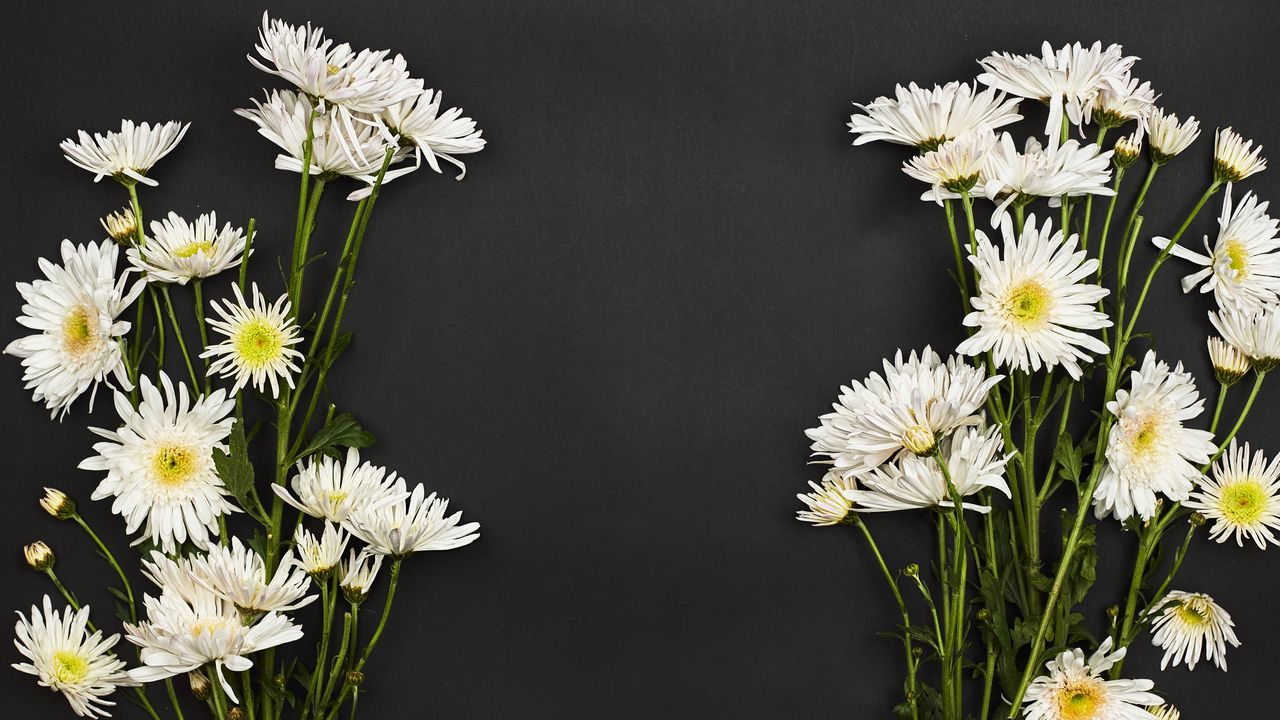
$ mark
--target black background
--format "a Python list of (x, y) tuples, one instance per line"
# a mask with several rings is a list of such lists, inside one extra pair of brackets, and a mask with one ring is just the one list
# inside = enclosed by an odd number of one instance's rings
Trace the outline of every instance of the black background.
[[(360, 708), (370, 718), (882, 718), (898, 696), (899, 645), (874, 633), (894, 625), (894, 610), (864, 547), (848, 529), (813, 529), (794, 522), (795, 494), (814, 478), (803, 434), (851, 377), (862, 377), (897, 347), (952, 349), (960, 336), (941, 211), (916, 199), (922, 187), (897, 171), (906, 151), (882, 144), (853, 149), (844, 125), (853, 100), (865, 102), (901, 83), (971, 79), (990, 50), (1035, 51), (1041, 40), (1122, 42), (1171, 110), (1203, 119), (1205, 135), (1158, 179), (1145, 230), (1168, 233), (1206, 182), (1213, 127), (1230, 124), (1269, 147), (1280, 147), (1273, 5), (1137, 3), (575, 2), (280, 3), (273, 9), (292, 22), (312, 20), (343, 41), (404, 52), (413, 70), (478, 121), (490, 143), (461, 183), (425, 171), (387, 187), (374, 218), (348, 320), (358, 339), (333, 378), (337, 398), (380, 438), (368, 456), (440, 491), (484, 527), (478, 544), (409, 561), (391, 633), (376, 653)], [(96, 218), (126, 202), (117, 184), (97, 183), (61, 158), (56, 143), (78, 129), (111, 130), (121, 118), (192, 121), (186, 140), (153, 171), (161, 186), (142, 193), (148, 215), (210, 211), (237, 224), (258, 217), (262, 259), (285, 250), (292, 231), (297, 176), (271, 169), (275, 149), (231, 111), (276, 81), (248, 65), (262, 6), (243, 3), (18, 4), (7, 4), (0, 53), (7, 99), (0, 117), (4, 342), (20, 333), (15, 282), (36, 277), (36, 256), (55, 257), (60, 239), (100, 240)], [(104, 607), (107, 581), (79, 533), (44, 516), (35, 504), (42, 484), (68, 489), (119, 550), (127, 544), (106, 504), (86, 501), (97, 478), (74, 467), (91, 446), (83, 400), (63, 424), (53, 423), (21, 387), (18, 361), (0, 360), (6, 495), (0, 511), (6, 607), (26, 608), (49, 589), (20, 562), (20, 545), (42, 537), (59, 551), (61, 576)], [(1210, 667), (1154, 675), (1159, 654), (1142, 639), (1127, 671), (1150, 677), (1192, 718), (1267, 716), (1273, 707), (1278, 553), (1199, 543), (1176, 587), (1210, 592), (1235, 615), (1242, 641), (1227, 676)], [(1162, 276), (1145, 326), (1159, 334), (1161, 352), (1204, 375), (1205, 298), (1181, 296), (1173, 271)], [(874, 518), (892, 565), (927, 560), (922, 515)], [(0, 673), (0, 710), (70, 717), (64, 702), (15, 672)], [(1117, 600), (1133, 540), (1108, 525), (1097, 609)], [(333, 248), (352, 208), (330, 193), (315, 244)], [(1271, 390), (1243, 436), (1278, 452)], [(1273, 197), (1279, 171), (1270, 169), (1247, 186)], [(278, 292), (278, 281), (260, 260), (254, 276)], [(93, 424), (113, 422), (109, 403), (100, 403)], [(1216, 200), (1193, 234), (1211, 229)]]

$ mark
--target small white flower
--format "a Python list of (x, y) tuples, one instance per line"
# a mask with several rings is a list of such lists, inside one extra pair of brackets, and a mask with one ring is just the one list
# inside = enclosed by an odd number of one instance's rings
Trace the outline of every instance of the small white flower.
[(253, 306), (248, 304), (238, 285), (232, 284), (235, 301), (227, 300), (221, 306), (216, 299), (210, 304), (221, 319), (209, 317), (207, 323), (226, 339), (207, 348), (199, 357), (214, 359), (207, 372), (234, 378), (233, 394), (250, 383), (259, 391), (264, 391), (269, 383), (271, 398), (278, 398), (280, 380), (294, 388), (293, 373), (300, 371), (295, 361), (302, 358), (302, 353), (291, 347), (303, 340), (291, 315), (291, 307), (287, 296), (282, 296), (273, 304), (269, 304), (254, 282), (252, 286)]
[(1219, 337), (1210, 337), (1207, 342), (1209, 354), (1216, 378), (1220, 383), (1229, 386), (1234, 384), (1243, 378), (1252, 368), (1252, 364), (1248, 357), (1237, 348)]
[(1153, 611), (1155, 618), (1152, 625), (1153, 645), (1166, 650), (1161, 662), (1161, 670), (1184, 663), (1192, 671), (1202, 656), (1225, 672), (1227, 668), (1225, 657), (1227, 644), (1237, 648), (1240, 644), (1233, 629), (1234, 624), (1229, 614), (1207, 594), (1170, 591), (1165, 598), (1160, 609)]
[(914, 157), (903, 164), (903, 171), (908, 175), (929, 184), (932, 188), (921, 197), (925, 200), (933, 200), (940, 204), (945, 199), (957, 198), (974, 188), (978, 183), (986, 156), (996, 142), (994, 134), (985, 130), (971, 133), (955, 140), (949, 140), (936, 149)]
[(353, 549), (348, 553), (348, 557), (339, 567), (340, 580), (339, 584), (347, 600), (354, 604), (358, 604), (366, 599), (382, 565), (383, 555), (370, 552), (366, 549), (358, 552)]
[(1199, 124), (1195, 117), (1190, 115), (1184, 123), (1174, 114), (1166, 114), (1163, 109), (1156, 107), (1148, 118), (1149, 143), (1153, 160), (1157, 164), (1164, 164), (1185, 150), (1200, 134)]
[(1083, 374), (1079, 363), (1093, 361), (1088, 352), (1107, 353), (1108, 345), (1082, 331), (1112, 326), (1107, 316), (1095, 309), (1096, 303), (1110, 292), (1106, 289), (1084, 281), (1096, 271), (1099, 261), (1078, 250), (1075, 234), (1063, 241), (1061, 231), (1054, 232), (1048, 219), (1038, 228), (1034, 214), (1027, 218), (1021, 237), (1017, 237), (1007, 214), (1001, 221), (1004, 250), (992, 244), (984, 232), (977, 232), (977, 254), (969, 257), (978, 277), (978, 296), (972, 300), (974, 310), (964, 320), (964, 325), (980, 329), (957, 347), (959, 353), (975, 356), (992, 350), (996, 365), (1029, 372), (1062, 365), (1074, 380)]
[(326, 522), (323, 532), (318, 536), (300, 526), (295, 534), (295, 543), (298, 555), (296, 563), (314, 579), (327, 577), (340, 562), (349, 542), (349, 535), (333, 524)]
[(1225, 340), (1249, 358), (1256, 369), (1265, 373), (1280, 363), (1280, 305), (1268, 305), (1255, 310), (1247, 310), (1228, 305), (1209, 315), (1211, 322)]
[(882, 96), (865, 105), (854, 103), (864, 112), (853, 114), (848, 125), (852, 133), (858, 136), (852, 144), (860, 145), (879, 140), (912, 146), (923, 152), (934, 150), (947, 141), (964, 137), (981, 129), (991, 130), (1019, 121), (1021, 117), (1017, 112), (1018, 100), (992, 88), (979, 91), (976, 84), (951, 83), (930, 89), (922, 88), (913, 83), (906, 87), (896, 85), (894, 98)]
[(1114, 128), (1119, 127), (1130, 121), (1137, 121), (1138, 127), (1135, 133), (1136, 139), (1140, 141), (1145, 131), (1147, 119), (1154, 108), (1154, 104), (1158, 96), (1151, 87), (1149, 82), (1139, 82), (1137, 78), (1126, 77), (1121, 89), (1109, 84), (1101, 89), (1091, 104), (1086, 107), (1086, 122), (1094, 122), (1103, 128)]
[(153, 186), (159, 184), (145, 175), (155, 164), (175, 148), (187, 131), (189, 124), (172, 121), (153, 126), (144, 122), (140, 126), (129, 120), (122, 120), (120, 132), (95, 133), (91, 138), (84, 130), (78, 131), (78, 140), (66, 139), (59, 146), (68, 160), (77, 166), (95, 174), (95, 183), (108, 175), (127, 186), (137, 182)]
[(197, 582), (242, 610), (255, 612), (290, 611), (304, 606), (318, 598), (314, 595), (305, 596), (310, 584), (306, 572), (296, 565), (291, 551), (287, 552), (280, 561), (272, 577), (268, 580), (265, 562), (258, 553), (242, 544), (238, 537), (232, 536), (230, 546), (214, 545), (205, 556), (194, 558), (191, 562), (192, 573)]
[(138, 241), (137, 217), (132, 209), (127, 206), (120, 210), (109, 214), (100, 219), (100, 224), (111, 239), (123, 245), (131, 246)]
[(1046, 664), (1047, 674), (1037, 677), (1028, 687), (1025, 697), (1025, 720), (1156, 720), (1154, 716), (1142, 707), (1162, 703), (1162, 698), (1150, 692), (1154, 685), (1150, 680), (1104, 680), (1104, 674), (1127, 654), (1124, 647), (1112, 652), (1112, 640), (1108, 637), (1088, 660), (1080, 649), (1066, 650)]
[(1229, 127), (1217, 131), (1215, 135), (1214, 176), (1216, 182), (1237, 182), (1266, 169), (1266, 160), (1261, 157), (1262, 146), (1253, 147), (1253, 141), (1247, 141)]
[(417, 552), (454, 549), (469, 544), (478, 538), (479, 524), (474, 522), (461, 524), (461, 511), (445, 517), (449, 500), (438, 498), (434, 492), (425, 496), (423, 485), (417, 485), (408, 498), (382, 507), (361, 507), (351, 514), (344, 525), (353, 535), (368, 544), (368, 551), (400, 559)]
[(117, 319), (136, 299), (146, 284), (140, 280), (129, 286), (127, 270), (117, 281), (115, 273), (119, 249), (113, 242), (77, 246), (66, 240), (61, 245), (62, 265), (41, 258), (38, 265), (46, 278), (16, 285), (25, 303), (17, 322), (35, 333), (12, 341), (3, 352), (23, 359), (25, 388), (33, 391), (33, 400), (44, 403), (54, 417), (62, 417), (78, 397), (91, 388), (89, 404), (91, 410), (98, 383), (115, 379), (115, 385), (129, 391), (133, 387), (127, 375), (122, 340), (132, 327), (129, 322)]
[(843, 478), (833, 471), (828, 471), (823, 477), (820, 485), (812, 481), (808, 483), (814, 492), (797, 494), (797, 498), (806, 506), (808, 510), (797, 511), (796, 519), (819, 527), (846, 524), (851, 518), (853, 502), (845, 497), (844, 492), (855, 489), (857, 484), (853, 477)]
[[(465, 176), (466, 166), (454, 156), (479, 152), (487, 144), (473, 119), (462, 115), (462, 109), (454, 107), (441, 113), (442, 93), (428, 89), (383, 111), (382, 119), (391, 134), (401, 143), (412, 147), (418, 164), (424, 159), (436, 173), (442, 172), (438, 159), (445, 160), (462, 170), (456, 179), (461, 180)], [(414, 167), (388, 172), (384, 182), (395, 176), (401, 175), (416, 169), (417, 163)], [(366, 178), (370, 182), (375, 178)]]
[(138, 270), (146, 273), (148, 280), (155, 282), (186, 284), (190, 280), (210, 277), (240, 264), (246, 243), (243, 230), (234, 228), (227, 222), (219, 231), (215, 213), (202, 214), (191, 224), (175, 213), (171, 212), (165, 220), (151, 222), (152, 235), (143, 247), (131, 247), (127, 252), (130, 263)]
[(1014, 203), (1024, 205), (1039, 197), (1049, 198), (1049, 206), (1060, 206), (1062, 196), (1076, 197), (1087, 194), (1109, 196), (1115, 193), (1108, 185), (1111, 177), (1111, 151), (1103, 151), (1094, 143), (1082, 145), (1074, 139), (1045, 149), (1035, 138), (1027, 138), (1024, 152), (1019, 153), (1010, 134), (1004, 132), (999, 142), (986, 156), (982, 178), (982, 193), (998, 204), (991, 221), (994, 228)]
[(1280, 530), (1280, 457), (1268, 464), (1263, 451), (1259, 450), (1250, 457), (1250, 445), (1246, 443), (1241, 447), (1234, 439), (1226, 452), (1219, 458), (1212, 471), (1212, 477), (1203, 477), (1185, 505), (1203, 515), (1214, 523), (1210, 530), (1210, 537), (1221, 544), (1233, 537), (1242, 548), (1246, 537), (1263, 550), (1269, 543), (1280, 545), (1280, 541), (1272, 530)]
[(321, 455), (297, 463), (297, 473), (290, 481), (292, 493), (282, 485), (272, 485), (274, 492), (292, 507), (308, 515), (337, 523), (343, 523), (351, 513), (362, 507), (380, 508), (408, 497), (404, 482), (393, 472), (388, 474), (386, 468), (361, 461), (358, 449), (348, 447), (345, 462)]
[(38, 684), (64, 696), (77, 716), (90, 718), (111, 717), (105, 708), (117, 704), (107, 698), (118, 688), (138, 685), (124, 669), (125, 665), (110, 649), (118, 643), (119, 634), (104, 638), (101, 631), (88, 632), (89, 606), (82, 606), (77, 612), (68, 607), (57, 613), (47, 595), (43, 599), (43, 611), (33, 605), (29, 618), (20, 613), (15, 629), (15, 647), (29, 662), (13, 664), (14, 669), (38, 677)]
[(1115, 143), (1112, 156), (1113, 163), (1122, 168), (1127, 168), (1137, 161), (1141, 153), (1142, 147), (1142, 139), (1135, 134), (1120, 137)]
[(125, 393), (115, 393), (115, 406), (122, 423), (116, 431), (94, 428), (90, 430), (107, 440), (93, 445), (96, 454), (79, 463), (81, 469), (108, 473), (91, 496), (94, 501), (114, 497), (111, 511), (124, 517), (128, 534), (143, 529), (137, 544), (149, 539), (169, 553), (176, 552), (178, 545), (189, 541), (202, 548), (217, 531), (218, 518), (236, 510), (226, 498), (229, 494), (217, 474), (212, 455), (214, 448), (226, 450), (224, 442), (232, 429), (234, 401), (221, 389), (193, 401), (185, 384), (172, 382), (163, 371), (159, 376), (160, 389), (144, 376), (140, 382), (141, 401), (135, 410)]
[(1148, 521), (1156, 511), (1157, 493), (1177, 502), (1185, 501), (1197, 480), (1201, 478), (1198, 466), (1208, 462), (1216, 447), (1210, 432), (1185, 427), (1184, 422), (1200, 415), (1204, 408), (1193, 379), (1179, 363), (1173, 370), (1164, 361), (1157, 361), (1154, 352), (1148, 351), (1140, 368), (1132, 372), (1130, 388), (1118, 390), (1115, 399), (1107, 404), (1107, 409), (1116, 419), (1108, 438), (1106, 461), (1095, 495), (1095, 512), (1100, 519), (1113, 514), (1122, 521), (1135, 514)]

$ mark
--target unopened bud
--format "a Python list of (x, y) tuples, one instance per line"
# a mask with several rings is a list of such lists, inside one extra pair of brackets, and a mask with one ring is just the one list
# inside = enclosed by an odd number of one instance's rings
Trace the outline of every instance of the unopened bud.
[(347, 602), (353, 605), (359, 605), (367, 599), (368, 595), (367, 589), (356, 585), (342, 586), (343, 595)]
[(991, 615), (990, 610), (984, 607), (979, 609), (976, 614), (976, 618), (981, 622), (989, 622)]
[(76, 506), (73, 500), (60, 490), (46, 487), (45, 494), (39, 501), (40, 505), (49, 515), (61, 520), (69, 519), (76, 514)]
[(192, 695), (198, 700), (203, 701), (208, 699), (210, 695), (210, 682), (202, 673), (196, 672), (189, 672), (188, 678)]
[(48, 545), (41, 541), (37, 541), (24, 547), (24, 553), (27, 564), (33, 569), (39, 572), (47, 572), (54, 566), (55, 560), (55, 555)]
[(345, 679), (348, 684), (354, 687), (359, 687), (364, 682), (365, 676), (361, 671), (355, 670), (346, 672)]
[(917, 645), (912, 647), (912, 656), (917, 659), (923, 656), (923, 648)]
[(244, 714), (239, 706), (235, 706), (229, 710), (226, 716), (226, 720), (243, 720)]
[(100, 220), (103, 227), (114, 241), (123, 245), (131, 246), (136, 243), (138, 230), (135, 215), (130, 208), (123, 208), (122, 210), (109, 214)]
[(1207, 521), (1207, 517), (1199, 512), (1193, 512), (1189, 519), (1190, 524), (1196, 527), (1203, 526)]
[(912, 563), (904, 568), (904, 573), (909, 577), (916, 577), (919, 571), (919, 567), (917, 563)]
[(930, 428), (920, 425), (914, 425), (903, 434), (901, 441), (906, 449), (918, 456), (930, 456), (934, 451), (937, 444), (936, 436)]
[(1223, 385), (1229, 387), (1238, 382), (1246, 376), (1254, 365), (1247, 356), (1235, 347), (1218, 337), (1210, 337), (1208, 341), (1208, 349), (1216, 380)]
[(1114, 619), (1119, 615), (1120, 609), (1118, 605), (1113, 605), (1107, 608), (1106, 613), (1108, 617)]
[(1126, 168), (1132, 165), (1137, 160), (1141, 153), (1142, 145), (1141, 140), (1131, 135), (1119, 139), (1115, 145), (1112, 159), (1117, 168)]

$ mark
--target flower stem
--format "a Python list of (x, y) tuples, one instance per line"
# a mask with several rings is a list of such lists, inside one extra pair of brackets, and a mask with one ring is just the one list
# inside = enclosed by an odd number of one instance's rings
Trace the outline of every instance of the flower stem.
[(191, 379), (193, 392), (198, 392), (200, 382), (192, 364), (186, 345), (181, 327), (176, 316), (167, 284), (162, 284), (161, 289), (167, 315), (172, 325), (173, 330)]
[[(354, 667), (354, 671), (358, 672), (362, 670), (379, 639), (382, 633), (389, 616), (398, 583), (402, 559), (396, 559), (392, 562), (391, 575), (383, 610), (377, 627), (359, 660)], [(327, 720), (334, 720), (338, 714), (353, 686), (350, 682), (346, 682), (327, 716)]]
[[(908, 609), (899, 589), (895, 578), (889, 569), (867, 524), (860, 518), (854, 517), (854, 524), (861, 530), (871, 550), (897, 604), (903, 622), (903, 638), (909, 693), (907, 699), (913, 719), (918, 718), (916, 687), (916, 669), (912, 642), (907, 629), (911, 626)], [(920, 580), (915, 578), (931, 609), (934, 603)], [(933, 617), (936, 631), (941, 641), (941, 628), (939, 624), (936, 608), (933, 609)]]
[(1255, 380), (1245, 405), (1241, 411), (1232, 429), (1220, 443), (1217, 450), (1208, 463), (1201, 467), (1201, 474), (1205, 473), (1221, 455), (1240, 430), (1253, 405), (1267, 374), (1265, 371), (1256, 371)]
[(954, 200), (944, 200), (944, 206), (950, 238), (952, 244), (955, 263), (956, 280), (959, 287), (965, 316), (970, 312), (970, 292), (968, 282), (968, 272), (959, 240), (955, 222)]
[(184, 715), (173, 684), (172, 678), (166, 678), (164, 682), (171, 707), (173, 710), (178, 720), (184, 720)]
[(108, 548), (82, 517), (78, 512), (71, 517), (90, 537), (110, 565), (115, 571), (123, 584), (128, 601), (132, 622), (137, 623), (137, 617), (135, 599), (129, 580), (114, 556)]
[[(204, 303), (202, 289), (202, 279), (195, 279), (193, 283), (195, 315), (198, 327), (202, 350), (208, 348), (209, 344), (204, 311)], [(211, 379), (207, 373), (209, 361), (206, 357), (204, 363), (205, 374), (204, 378), (204, 393), (208, 394), (211, 389)]]

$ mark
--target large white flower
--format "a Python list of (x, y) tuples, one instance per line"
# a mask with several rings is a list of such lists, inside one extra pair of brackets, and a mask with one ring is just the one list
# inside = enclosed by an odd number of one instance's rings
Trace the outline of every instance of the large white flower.
[[(389, 107), (383, 113), (382, 120), (397, 141), (413, 148), (416, 162), (414, 167), (388, 172), (385, 181), (413, 170), (424, 158), (430, 167), (438, 173), (442, 172), (438, 160), (442, 159), (458, 167), (461, 171), (456, 179), (462, 180), (466, 173), (465, 164), (454, 156), (479, 152), (487, 144), (473, 119), (462, 115), (463, 110), (455, 107), (441, 113), (442, 93), (428, 89), (412, 97)], [(374, 178), (366, 178), (370, 183)]]
[(101, 631), (88, 632), (89, 606), (83, 606), (77, 611), (68, 607), (59, 612), (54, 610), (47, 594), (43, 599), (43, 611), (32, 605), (29, 619), (20, 613), (15, 629), (15, 647), (29, 661), (12, 664), (18, 671), (36, 676), (39, 684), (63, 695), (77, 716), (93, 718), (111, 716), (104, 708), (117, 704), (107, 699), (117, 687), (138, 685), (124, 669), (125, 663), (110, 651), (120, 638), (119, 634), (104, 638)]
[(174, 121), (153, 125), (144, 122), (140, 126), (129, 120), (122, 120), (120, 132), (95, 133), (91, 138), (84, 130), (78, 131), (78, 140), (66, 139), (59, 146), (68, 160), (77, 166), (95, 174), (95, 183), (107, 175), (124, 184), (142, 183), (153, 186), (159, 184), (146, 176), (155, 163), (171, 152), (182, 139), (190, 125)]
[(291, 506), (308, 515), (341, 524), (355, 510), (365, 507), (380, 508), (401, 500), (408, 496), (404, 481), (392, 471), (389, 475), (386, 468), (361, 461), (358, 449), (349, 447), (344, 462), (327, 456), (313, 456), (307, 461), (298, 461), (297, 472), (290, 481), (291, 492), (282, 485), (272, 485), (273, 491)]
[(1166, 113), (1163, 109), (1156, 107), (1148, 118), (1149, 144), (1153, 160), (1157, 164), (1164, 164), (1185, 150), (1200, 134), (1199, 124), (1194, 116), (1188, 117), (1186, 121), (1181, 121), (1177, 115)]
[(312, 123), (313, 141), (308, 173), (327, 179), (343, 176), (361, 178), (378, 174), (388, 149), (387, 141), (377, 123), (350, 120), (331, 110), (312, 117), (312, 106), (305, 95), (290, 91), (272, 91), (265, 102), (253, 100), (255, 108), (235, 110), (237, 114), (255, 123), (259, 128), (259, 133), (285, 151), (275, 158), (276, 169), (302, 173), (308, 122)]
[(126, 370), (121, 338), (130, 331), (131, 323), (116, 319), (138, 296), (146, 284), (140, 280), (129, 285), (127, 271), (117, 279), (115, 273), (119, 250), (110, 240), (97, 244), (75, 245), (65, 240), (61, 245), (62, 265), (41, 258), (38, 265), (46, 278), (16, 285), (25, 303), (16, 322), (36, 332), (11, 342), (3, 352), (23, 359), (25, 388), (33, 391), (33, 400), (44, 403), (54, 417), (64, 415), (76, 398), (91, 388), (90, 409), (99, 383), (114, 379), (120, 388), (133, 389)]
[(1188, 670), (1193, 670), (1202, 655), (1224, 672), (1227, 668), (1225, 657), (1227, 644), (1237, 648), (1240, 644), (1234, 632), (1234, 623), (1229, 614), (1207, 594), (1172, 591), (1166, 595), (1161, 607), (1155, 610), (1155, 617), (1152, 627), (1154, 645), (1165, 650), (1160, 669), (1185, 663)]
[(977, 254), (970, 257), (978, 277), (978, 296), (972, 300), (974, 310), (964, 320), (964, 325), (980, 329), (958, 346), (957, 352), (973, 356), (992, 351), (996, 365), (1029, 372), (1062, 365), (1074, 380), (1083, 374), (1079, 363), (1093, 360), (1089, 353), (1107, 353), (1107, 344), (1080, 330), (1094, 330), (1112, 325), (1107, 316), (1095, 309), (1096, 302), (1108, 294), (1108, 289), (1083, 281), (1096, 271), (1099, 261), (1078, 250), (1075, 234), (1064, 240), (1061, 231), (1054, 232), (1048, 219), (1038, 228), (1034, 214), (1028, 218), (1018, 238), (1008, 215), (1001, 219), (1003, 250), (992, 243), (983, 231), (977, 233)]
[(127, 252), (130, 263), (137, 269), (146, 273), (148, 279), (155, 282), (186, 284), (189, 280), (207, 278), (239, 265), (246, 246), (243, 229), (233, 229), (230, 222), (218, 229), (215, 213), (202, 214), (191, 224), (171, 211), (166, 220), (151, 222), (152, 235), (143, 247), (131, 247)]
[(961, 138), (980, 129), (995, 129), (1018, 121), (1022, 117), (1017, 113), (1018, 99), (1009, 97), (993, 88), (978, 90), (977, 85), (953, 82), (930, 89), (922, 88), (913, 83), (906, 87), (896, 85), (894, 98), (882, 96), (865, 105), (854, 103), (863, 113), (854, 113), (848, 125), (856, 136), (854, 146), (879, 140), (913, 146), (924, 152), (935, 150), (946, 141)]
[(1212, 433), (1185, 427), (1184, 422), (1201, 415), (1203, 404), (1191, 375), (1179, 364), (1173, 369), (1165, 362), (1157, 360), (1154, 352), (1148, 351), (1140, 368), (1132, 372), (1130, 389), (1117, 390), (1115, 399), (1107, 404), (1107, 409), (1116, 419), (1109, 433), (1105, 464), (1095, 494), (1095, 511), (1100, 519), (1112, 514), (1122, 521), (1135, 514), (1147, 521), (1155, 513), (1158, 493), (1178, 502), (1186, 500), (1196, 481), (1202, 477), (1197, 466), (1208, 462), (1216, 450)]
[(1221, 544), (1233, 537), (1242, 548), (1246, 537), (1263, 550), (1270, 544), (1280, 545), (1274, 530), (1280, 530), (1280, 457), (1268, 464), (1262, 449), (1251, 456), (1249, 443), (1240, 446), (1234, 439), (1231, 445), (1214, 466), (1212, 476), (1203, 478), (1184, 506), (1197, 511), (1213, 522), (1209, 536)]
[(1114, 128), (1119, 127), (1130, 121), (1137, 121), (1138, 127), (1134, 134), (1135, 140), (1140, 141), (1146, 128), (1147, 119), (1155, 107), (1154, 103), (1158, 97), (1149, 82), (1143, 82), (1127, 76), (1119, 89), (1110, 83), (1099, 92), (1092, 103), (1086, 107), (1085, 122), (1094, 122), (1103, 128)]
[(1253, 147), (1253, 141), (1244, 139), (1229, 127), (1216, 131), (1215, 136), (1214, 177), (1216, 182), (1237, 182), (1264, 170), (1266, 166), (1266, 159), (1261, 157), (1262, 146)]
[(344, 525), (352, 534), (366, 543), (371, 552), (400, 559), (417, 552), (454, 549), (469, 544), (479, 537), (479, 524), (474, 522), (461, 524), (461, 511), (445, 517), (449, 500), (437, 497), (435, 493), (426, 496), (422, 485), (417, 485), (408, 498), (382, 507), (360, 507), (350, 515)]
[(1025, 698), (1025, 720), (1157, 720), (1143, 707), (1162, 703), (1162, 699), (1149, 691), (1154, 687), (1150, 680), (1104, 680), (1105, 673), (1127, 654), (1125, 647), (1112, 652), (1112, 640), (1108, 637), (1088, 660), (1080, 649), (1066, 650), (1046, 664), (1047, 674), (1038, 677), (1028, 686)]
[(244, 545), (237, 537), (232, 536), (230, 546), (216, 545), (210, 548), (207, 554), (191, 561), (192, 573), (197, 582), (242, 610), (255, 612), (290, 611), (304, 606), (317, 599), (315, 595), (305, 596), (310, 584), (306, 571), (296, 565), (291, 551), (286, 552), (269, 580), (265, 563), (258, 553)]
[(941, 204), (943, 200), (956, 198), (974, 188), (978, 184), (986, 156), (995, 143), (995, 135), (989, 131), (981, 130), (944, 143), (937, 149), (914, 157), (904, 163), (903, 169), (906, 174), (931, 185), (931, 189), (922, 195), (922, 199), (935, 201)]
[(1232, 306), (1226, 306), (1209, 314), (1211, 322), (1225, 340), (1249, 358), (1256, 369), (1265, 373), (1280, 363), (1280, 305), (1268, 304), (1256, 310), (1247, 310)]
[(845, 496), (845, 492), (856, 488), (856, 481), (852, 477), (844, 478), (834, 471), (828, 471), (823, 477), (820, 485), (812, 481), (808, 483), (814, 492), (797, 494), (797, 498), (806, 506), (806, 510), (797, 511), (796, 519), (819, 527), (843, 524), (849, 521), (852, 511), (852, 501)]
[[(955, 508), (942, 468), (936, 458), (911, 455), (881, 466), (858, 478), (866, 489), (850, 489), (843, 492), (846, 499), (853, 502), (855, 510), (869, 512), (895, 511), (923, 508)], [(1010, 491), (1003, 474), (1008, 457), (1003, 454), (1003, 440), (998, 425), (987, 428), (971, 426), (960, 429), (940, 442), (939, 451), (946, 462), (951, 481), (962, 499), (990, 487), (1009, 497)], [(985, 513), (991, 510), (987, 505), (962, 502), (963, 508)]]
[(821, 426), (806, 431), (814, 455), (827, 457), (836, 472), (845, 477), (869, 471), (887, 461), (911, 454), (926, 455), (931, 453), (940, 439), (959, 427), (979, 423), (978, 411), (983, 405), (990, 390), (1003, 376), (987, 377), (984, 371), (969, 364), (961, 356), (953, 356), (945, 363), (927, 346), (921, 353), (912, 352), (906, 359), (900, 350), (892, 362), (884, 360), (884, 374), (872, 373), (863, 381), (844, 386), (832, 412), (820, 417)]
[(92, 446), (97, 454), (79, 463), (81, 469), (108, 473), (91, 496), (95, 501), (114, 496), (112, 511), (126, 519), (126, 532), (144, 531), (135, 544), (149, 539), (171, 554), (185, 541), (203, 548), (216, 533), (218, 518), (236, 510), (227, 499), (228, 493), (216, 472), (212, 453), (215, 448), (226, 450), (224, 442), (232, 429), (234, 401), (221, 389), (193, 401), (184, 383), (173, 383), (163, 371), (159, 376), (160, 389), (144, 376), (140, 381), (141, 401), (135, 410), (125, 394), (116, 392), (114, 400), (122, 425), (114, 431), (91, 427), (92, 431), (107, 440)]
[(997, 203), (991, 222), (994, 228), (1010, 206), (1016, 204), (1024, 205), (1039, 197), (1049, 198), (1050, 207), (1059, 207), (1062, 196), (1074, 197), (1088, 194), (1109, 196), (1115, 193), (1108, 185), (1111, 177), (1110, 163), (1112, 151), (1103, 151), (1094, 143), (1082, 145), (1074, 139), (1046, 148), (1034, 138), (1028, 138), (1023, 152), (1019, 154), (1011, 134), (1003, 133), (999, 141), (985, 157), (981, 188), (984, 195)]
[(300, 370), (295, 360), (302, 358), (302, 353), (291, 347), (303, 341), (292, 315), (288, 296), (281, 296), (274, 304), (269, 304), (254, 282), (252, 286), (253, 305), (249, 305), (238, 285), (233, 284), (234, 302), (226, 299), (224, 306), (213, 300), (211, 306), (220, 318), (209, 317), (206, 322), (217, 332), (225, 337), (224, 341), (209, 346), (199, 357), (214, 358), (207, 372), (234, 378), (232, 394), (251, 383), (258, 391), (264, 391), (269, 384), (271, 397), (278, 397), (280, 380), (284, 381), (290, 388), (294, 387), (293, 374)]

